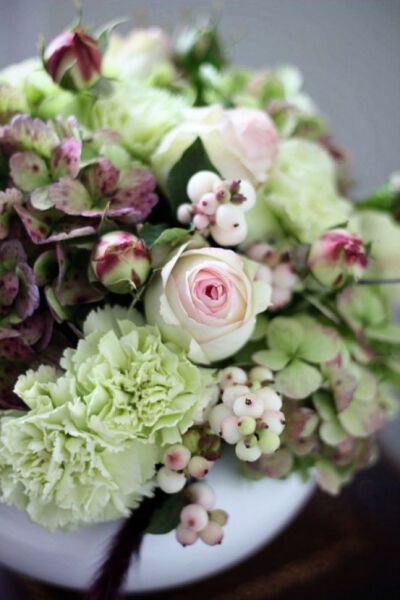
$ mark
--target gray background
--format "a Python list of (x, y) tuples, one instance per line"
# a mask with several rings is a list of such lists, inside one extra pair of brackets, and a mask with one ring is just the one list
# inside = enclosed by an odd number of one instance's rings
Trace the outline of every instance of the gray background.
[[(226, 0), (221, 19), (221, 28), (233, 59), (240, 63), (256, 67), (292, 62), (298, 65), (304, 73), (306, 88), (329, 119), (337, 140), (349, 149), (357, 185), (356, 196), (368, 192), (382, 183), (390, 172), (400, 167), (400, 0)], [(48, 41), (72, 20), (74, 12), (72, 0), (0, 0), (0, 67), (35, 54), (38, 33), (42, 32)], [(197, 16), (208, 14), (216, 2), (193, 0), (83, 0), (85, 22), (97, 26), (118, 16), (132, 17), (137, 24), (162, 24), (172, 31), (182, 19), (195, 21)]]

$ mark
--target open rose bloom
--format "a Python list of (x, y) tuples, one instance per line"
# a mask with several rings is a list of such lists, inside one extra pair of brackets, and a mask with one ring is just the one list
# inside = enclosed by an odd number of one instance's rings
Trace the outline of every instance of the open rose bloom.
[(226, 358), (236, 352), (249, 338), (256, 323), (256, 315), (266, 310), (270, 303), (271, 290), (269, 285), (255, 280), (257, 265), (229, 250), (213, 248), (189, 249), (181, 248), (167, 263), (149, 286), (145, 299), (146, 317), (150, 323), (157, 323), (167, 338), (186, 348), (190, 358), (196, 362), (207, 364)]
[[(222, 543), (228, 516), (205, 479), (216, 462), (228, 452), (242, 465), (231, 477), (282, 479), (290, 491), (293, 474), (315, 479), (323, 490), (336, 495), (356, 471), (373, 461), (375, 435), (397, 408), (395, 393), (399, 385), (400, 328), (393, 323), (393, 309), (400, 301), (400, 196), (397, 176), (357, 204), (346, 198), (345, 153), (337, 149), (316, 106), (302, 90), (302, 77), (294, 66), (256, 72), (229, 66), (215, 27), (187, 30), (177, 41), (159, 29), (138, 29), (125, 38), (106, 30), (98, 34), (80, 25), (50, 41), (41, 58), (0, 71), (0, 498), (49, 530), (75, 528), (129, 517), (105, 572), (107, 583), (123, 539), (140, 540), (143, 532), (160, 533), (175, 530), (177, 542), (186, 547), (198, 542), (213, 546)], [(104, 578), (88, 594), (92, 600), (103, 598)], [(262, 505), (269, 516), (268, 493)]]

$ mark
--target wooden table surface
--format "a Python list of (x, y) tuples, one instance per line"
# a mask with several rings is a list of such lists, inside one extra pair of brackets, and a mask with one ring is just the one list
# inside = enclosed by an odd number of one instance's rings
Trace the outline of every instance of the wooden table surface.
[[(164, 593), (130, 596), (139, 600), (259, 600), (269, 599), (322, 600), (369, 600), (388, 600), (400, 598), (400, 474), (382, 461), (373, 468), (359, 474), (354, 482), (344, 490), (341, 496), (333, 498), (317, 491), (299, 516), (277, 539), (254, 556), (234, 568), (210, 579), (191, 586)], [(18, 591), (15, 597), (21, 600), (78, 600), (82, 596), (11, 575), (13, 584)], [(11, 600), (11, 592), (5, 596), (0, 588), (0, 600)]]

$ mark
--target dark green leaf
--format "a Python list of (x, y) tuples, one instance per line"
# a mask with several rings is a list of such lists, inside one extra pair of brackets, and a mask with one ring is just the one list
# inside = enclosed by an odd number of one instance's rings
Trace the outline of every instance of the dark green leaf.
[(151, 249), (154, 244), (164, 231), (168, 230), (168, 226), (165, 224), (156, 224), (146, 223), (140, 231), (139, 235), (144, 242), (147, 248)]
[(155, 534), (165, 534), (175, 529), (178, 525), (180, 521), (180, 513), (185, 504), (185, 500), (183, 492), (173, 495), (164, 502), (162, 506), (155, 511), (153, 515), (149, 526), (145, 531), (146, 533)]
[(171, 170), (167, 179), (167, 193), (170, 205), (175, 215), (178, 205), (186, 202), (190, 202), (186, 192), (187, 185), (190, 178), (199, 171), (206, 170), (218, 173), (216, 169), (211, 162), (199, 137), (197, 138), (189, 148), (185, 151), (180, 159)]

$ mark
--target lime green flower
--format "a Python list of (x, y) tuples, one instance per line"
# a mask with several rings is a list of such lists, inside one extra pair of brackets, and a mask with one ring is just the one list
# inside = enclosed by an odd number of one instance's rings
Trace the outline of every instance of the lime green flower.
[(155, 464), (158, 458), (157, 446), (134, 440), (120, 448), (117, 440), (106, 441), (90, 429), (91, 409), (77, 393), (75, 380), (68, 375), (61, 376), (52, 368), (42, 366), (37, 372), (31, 371), (19, 378), (15, 390), (30, 407), (30, 411), (20, 416), (5, 413), (1, 420), (0, 431), (0, 481), (2, 492), (2, 500), (27, 511), (31, 519), (52, 530), (59, 528), (74, 528), (84, 524), (115, 519), (129, 514), (130, 509), (135, 508), (144, 495), (150, 495)]
[[(125, 315), (125, 309), (106, 309), (91, 313), (84, 327), (85, 338), (80, 341), (76, 350), (66, 349), (60, 365), (76, 379), (79, 397), (84, 398), (89, 410), (91, 428), (106, 439), (118, 439), (121, 444), (132, 438), (162, 444), (180, 442), (182, 434), (195, 422), (201, 422), (203, 410), (207, 405), (211, 395), (208, 386), (214, 382), (212, 371), (194, 366), (187, 358), (185, 353), (173, 344), (163, 344), (158, 327), (139, 326)], [(134, 318), (138, 323), (137, 312)]]
[(325, 231), (346, 221), (351, 210), (350, 204), (338, 196), (336, 189), (334, 167), (333, 163), (326, 152), (320, 146), (308, 141), (294, 138), (281, 144), (280, 153), (277, 164), (267, 184), (265, 198), (267, 205), (272, 208), (286, 230), (297, 237), (301, 242), (310, 243)]
[(159, 89), (132, 87), (115, 83), (114, 91), (111, 96), (98, 100), (87, 116), (88, 121), (87, 125), (95, 129), (109, 128), (118, 132), (127, 148), (136, 156), (143, 160), (148, 160), (166, 133), (180, 122), (184, 103), (181, 98), (173, 96), (166, 91)]
[(215, 381), (212, 371), (199, 368), (190, 363), (183, 351), (170, 344), (163, 344), (158, 328), (141, 325), (140, 314), (123, 308), (109, 307), (90, 314), (84, 325), (84, 336), (77, 348), (66, 350), (60, 364), (66, 371), (60, 374), (53, 368), (43, 366), (18, 378), (15, 390), (31, 410), (24, 414), (4, 413), (0, 421), (0, 484), (3, 500), (26, 510), (32, 520), (52, 530), (59, 528), (73, 528), (85, 524), (109, 520), (124, 516), (141, 501), (142, 497), (152, 492), (155, 467), (162, 454), (161, 445), (182, 441), (182, 435), (192, 424), (203, 420), (203, 411), (211, 398), (210, 384)]

